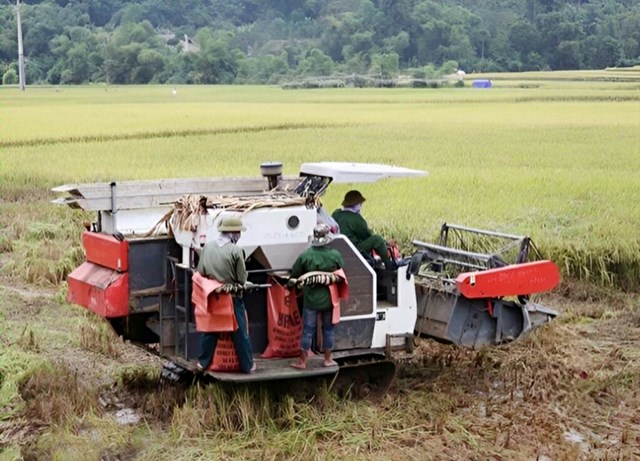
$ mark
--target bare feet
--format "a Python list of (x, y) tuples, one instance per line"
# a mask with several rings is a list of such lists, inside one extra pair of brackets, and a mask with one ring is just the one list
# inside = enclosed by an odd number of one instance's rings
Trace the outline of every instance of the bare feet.
[(303, 362), (300, 360), (295, 361), (297, 362), (293, 362), (289, 365), (292, 367), (298, 369), (306, 369), (306, 362)]
[(324, 361), (323, 366), (328, 367), (337, 366), (337, 364), (332, 358), (332, 351), (330, 350), (325, 350), (324, 353)]
[(257, 365), (254, 363), (250, 371), (248, 372), (251, 374), (255, 373), (257, 369)]

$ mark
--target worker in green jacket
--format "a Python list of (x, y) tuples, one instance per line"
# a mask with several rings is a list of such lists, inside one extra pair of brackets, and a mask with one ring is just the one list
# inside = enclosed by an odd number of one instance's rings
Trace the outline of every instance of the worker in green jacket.
[[(246, 230), (239, 218), (224, 218), (219, 222), (218, 227), (219, 236), (215, 241), (207, 243), (201, 251), (197, 269), (203, 276), (216, 280), (224, 284), (233, 284), (245, 286), (248, 275), (246, 269), (244, 251), (236, 245), (241, 236), (241, 232)], [(256, 369), (254, 362), (251, 342), (249, 338), (246, 311), (242, 292), (233, 295), (233, 305), (238, 329), (232, 333), (232, 338), (242, 371), (246, 373), (253, 373)], [(199, 334), (200, 350), (197, 365), (199, 371), (207, 370), (213, 358), (219, 335), (218, 333), (207, 333), (203, 332)]]
[(360, 252), (369, 255), (373, 249), (379, 255), (383, 262), (386, 270), (391, 271), (397, 269), (398, 264), (389, 257), (386, 240), (380, 235), (372, 233), (365, 220), (360, 213), (362, 204), (366, 200), (358, 190), (352, 190), (347, 192), (342, 203), (342, 209), (336, 209), (332, 215), (333, 219), (338, 223), (341, 233), (347, 237), (356, 247)]
[[(329, 290), (326, 285), (312, 285), (303, 287), (303, 326), (300, 355), (297, 361), (290, 365), (295, 368), (305, 369), (307, 365), (307, 358), (316, 329), (318, 315), (322, 315), (323, 344), (324, 352), (324, 366), (335, 366), (336, 362), (332, 358), (332, 351), (334, 347), (334, 326), (332, 322), (332, 310), (333, 306)], [(342, 256), (337, 250), (325, 246), (331, 241), (329, 225), (321, 224), (314, 227), (314, 236), (311, 244), (312, 246), (299, 255), (293, 266), (291, 273), (291, 281), (307, 273), (316, 271), (327, 272), (333, 272), (343, 267), (344, 263)]]

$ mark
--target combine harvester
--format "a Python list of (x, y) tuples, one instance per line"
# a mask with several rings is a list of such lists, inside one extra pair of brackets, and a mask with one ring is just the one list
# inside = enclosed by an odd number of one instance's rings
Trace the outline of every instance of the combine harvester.
[[(426, 176), (426, 172), (385, 165), (325, 162), (302, 164), (299, 177), (281, 177), (281, 163), (261, 164), (262, 178), (220, 178), (176, 179), (64, 185), (53, 190), (66, 195), (53, 202), (98, 213), (97, 218), (81, 236), (87, 260), (68, 276), (68, 301), (85, 307), (107, 320), (121, 337), (167, 359), (163, 375), (176, 381), (194, 373), (199, 344), (192, 302), (192, 279), (198, 248), (217, 237), (216, 224), (224, 217), (241, 216), (246, 229), (238, 243), (245, 251), (250, 284), (245, 291), (251, 341), (257, 356), (267, 348), (272, 319), (268, 316), (270, 287), (285, 279), (298, 255), (307, 248), (315, 225), (326, 217), (319, 199), (331, 183), (370, 183), (380, 179)], [(360, 396), (379, 396), (385, 394), (395, 375), (395, 359), (412, 355), (416, 334), (463, 346), (476, 347), (499, 344), (519, 338), (556, 316), (556, 312), (529, 301), (529, 295), (553, 289), (559, 281), (559, 271), (551, 261), (528, 262), (531, 243), (528, 238), (444, 224), (438, 245), (414, 240), (416, 250), (409, 264), (390, 273), (371, 264), (369, 255), (362, 255), (346, 237), (338, 234), (329, 245), (343, 254), (350, 298), (341, 301), (340, 323), (336, 325), (334, 357), (339, 366), (323, 367), (320, 359), (311, 358), (307, 370), (292, 369), (289, 358), (257, 358), (258, 371), (253, 374), (208, 370), (208, 378), (230, 382), (259, 382), (322, 376), (346, 382)]]

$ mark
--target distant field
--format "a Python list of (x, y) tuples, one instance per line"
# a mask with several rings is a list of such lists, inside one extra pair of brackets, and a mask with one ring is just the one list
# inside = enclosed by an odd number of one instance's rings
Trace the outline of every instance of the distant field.
[(594, 82), (601, 81), (609, 83), (614, 82), (631, 82), (640, 83), (640, 66), (625, 68), (610, 68), (602, 70), (568, 71), (555, 71), (551, 72), (547, 71), (514, 73), (495, 73), (473, 74), (467, 77), (477, 77), (508, 81), (517, 81), (538, 80), (554, 82), (566, 81), (577, 82), (581, 81), (586, 82)]
[[(296, 174), (300, 162), (330, 160), (390, 163), (429, 171), (429, 178), (359, 186), (368, 199), (363, 212), (373, 226), (401, 240), (406, 247), (412, 238), (431, 239), (444, 221), (531, 235), (546, 256), (554, 258), (567, 276), (634, 289), (640, 282), (640, 191), (637, 186), (640, 164), (640, 71), (628, 72), (632, 81), (569, 81), (563, 78), (530, 84), (530, 76), (523, 75), (521, 80), (496, 80), (493, 89), (385, 89), (285, 90), (275, 87), (178, 87), (176, 96), (168, 86), (120, 87), (103, 86), (30, 88), (22, 95), (14, 88), (0, 88), (0, 249), (12, 270), (26, 273), (27, 280), (59, 280), (78, 257), (77, 239), (64, 248), (37, 250), (42, 240), (74, 239), (71, 212), (48, 204), (50, 187), (69, 182), (220, 175), (257, 175), (260, 161), (283, 160), (286, 174)], [(328, 208), (334, 209), (349, 186), (334, 186), (324, 200)], [(29, 262), (28, 254), (37, 254), (41, 262)]]

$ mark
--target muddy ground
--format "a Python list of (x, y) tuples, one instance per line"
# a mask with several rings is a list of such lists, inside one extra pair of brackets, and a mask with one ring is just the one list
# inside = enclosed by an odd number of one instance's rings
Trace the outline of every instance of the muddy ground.
[[(1, 395), (9, 395), (9, 385), (14, 379), (18, 393), (9, 401), (0, 401), (0, 459), (192, 459), (207, 459), (207, 446), (224, 439), (227, 448), (216, 447), (216, 459), (527, 459), (640, 459), (640, 297), (616, 293), (590, 294), (565, 287), (564, 294), (543, 298), (544, 303), (560, 310), (563, 316), (525, 339), (508, 345), (474, 351), (461, 349), (421, 338), (415, 359), (400, 364), (398, 376), (388, 395), (378, 402), (308, 399), (291, 404), (295, 413), (290, 424), (265, 416), (271, 432), (241, 424), (234, 426), (198, 426), (188, 419), (189, 399), (202, 403), (200, 393), (160, 383), (155, 372), (163, 361), (112, 336), (100, 321), (79, 308), (67, 305), (57, 291), (28, 286), (6, 278), (0, 280), (1, 317), (0, 339)], [(330, 428), (306, 427), (303, 415)], [(233, 446), (249, 432), (254, 443)], [(39, 373), (43, 363), (51, 365), (53, 373)], [(344, 428), (338, 435), (330, 430), (331, 424)], [(6, 365), (14, 359), (19, 369)], [(313, 440), (301, 445), (298, 438)], [(97, 442), (86, 445), (92, 436)]]

